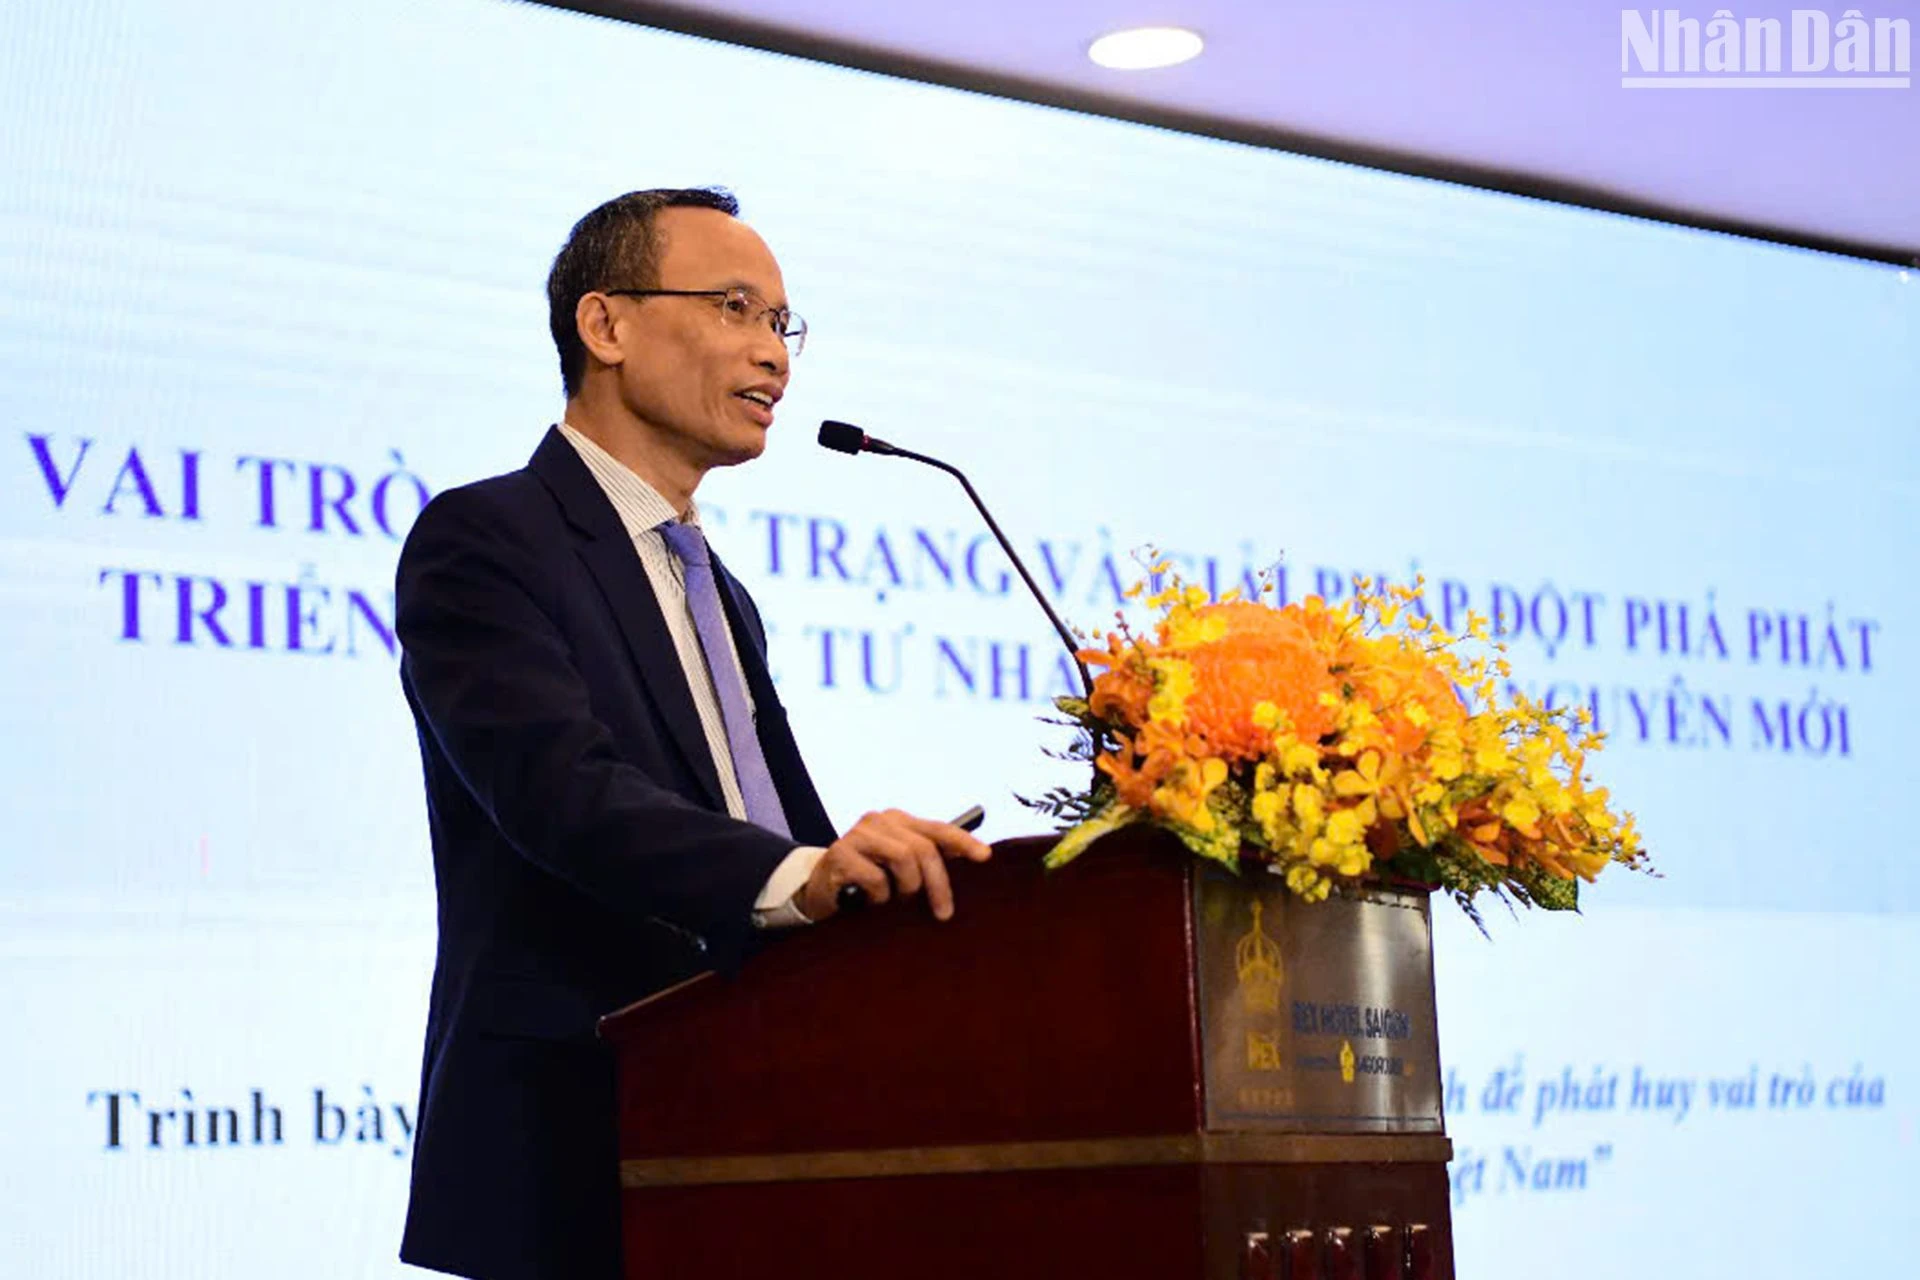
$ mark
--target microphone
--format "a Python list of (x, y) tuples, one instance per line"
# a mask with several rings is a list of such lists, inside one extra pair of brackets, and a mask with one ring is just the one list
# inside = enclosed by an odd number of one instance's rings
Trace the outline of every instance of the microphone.
[(907, 458), (936, 468), (957, 479), (1069, 652), (1087, 697), (1091, 699), (1093, 686), (1089, 670), (1078, 655), (1080, 644), (1059, 617), (968, 479), (959, 469), (941, 460), (896, 446), (871, 436), (853, 424), (829, 420), (821, 423), (817, 441), (824, 447), (847, 454), (869, 453)]
[(861, 428), (845, 422), (827, 420), (822, 422), (817, 442), (828, 449), (849, 454), (864, 452), (898, 456), (901, 451), (890, 444), (867, 435)]

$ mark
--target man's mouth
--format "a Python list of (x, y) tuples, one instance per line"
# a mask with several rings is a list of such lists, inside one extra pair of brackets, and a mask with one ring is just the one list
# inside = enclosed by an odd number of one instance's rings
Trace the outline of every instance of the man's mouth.
[(771, 410), (775, 403), (775, 398), (766, 392), (755, 390), (749, 390), (736, 393), (738, 397), (765, 408)]

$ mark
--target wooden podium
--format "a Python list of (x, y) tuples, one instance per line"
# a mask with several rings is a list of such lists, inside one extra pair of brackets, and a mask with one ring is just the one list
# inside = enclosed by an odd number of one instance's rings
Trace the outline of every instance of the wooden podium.
[(600, 1032), (617, 1051), (624, 1246), (629, 1277), (1020, 1280), (1079, 1276), (1275, 1280), (1452, 1280), (1449, 1186), (1432, 992), (1431, 931), (1426, 894), (1388, 889), (1363, 901), (1298, 905), (1276, 879), (1202, 869), (1161, 833), (1119, 832), (1058, 873), (1040, 868), (1049, 839), (1003, 841), (989, 864), (953, 864), (957, 917), (942, 925), (919, 904), (853, 913), (781, 939), (728, 979), (706, 974), (603, 1019)]

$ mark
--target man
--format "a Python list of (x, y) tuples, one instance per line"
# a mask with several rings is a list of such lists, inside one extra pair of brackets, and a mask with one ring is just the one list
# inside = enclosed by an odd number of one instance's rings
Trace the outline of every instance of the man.
[(923, 893), (938, 918), (954, 909), (943, 858), (985, 859), (987, 847), (957, 828), (894, 811), (870, 814), (837, 838), (806, 771), (766, 669), (764, 628), (748, 594), (705, 548), (693, 495), (707, 471), (758, 457), (806, 329), (789, 310), (777, 261), (725, 192), (657, 190), (625, 194), (583, 217), (554, 262), (547, 290), (568, 403), (525, 469), (444, 493), (421, 513), (401, 555), (397, 584), (402, 681), (420, 736), (435, 863), (439, 927), (403, 1260), (484, 1280), (602, 1280), (620, 1272), (612, 1061), (593, 1036), (597, 1017), (703, 969), (733, 967), (760, 933), (831, 916), (841, 886), (859, 884), (875, 902)]

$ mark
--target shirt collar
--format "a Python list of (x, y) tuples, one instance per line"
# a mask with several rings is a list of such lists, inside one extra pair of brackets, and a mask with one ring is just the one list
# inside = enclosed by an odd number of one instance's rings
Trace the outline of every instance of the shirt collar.
[(614, 507), (630, 537), (636, 538), (662, 524), (678, 519), (697, 528), (701, 525), (697, 503), (690, 499), (686, 516), (680, 517), (669, 502), (648, 482), (618, 460), (589, 437), (562, 419), (556, 427), (574, 448)]

